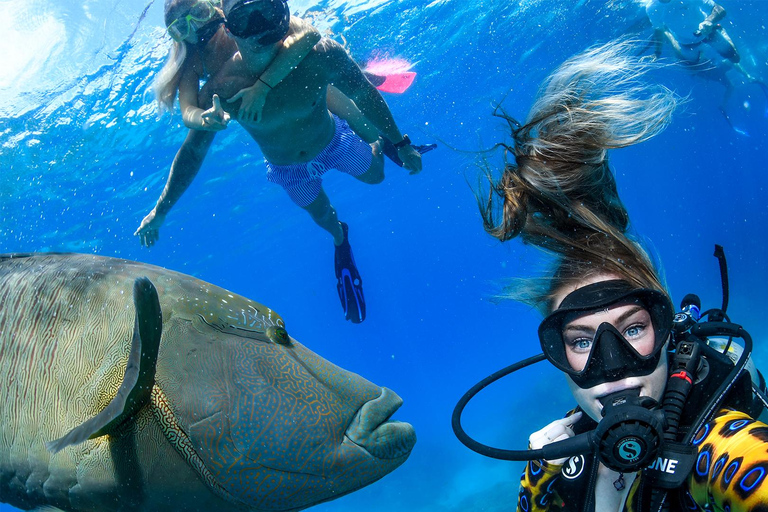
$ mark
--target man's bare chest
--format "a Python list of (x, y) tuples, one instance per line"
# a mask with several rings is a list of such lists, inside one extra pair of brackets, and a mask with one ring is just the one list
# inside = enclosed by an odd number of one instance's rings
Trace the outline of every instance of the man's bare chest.
[[(324, 104), (327, 85), (322, 73), (310, 66), (300, 66), (289, 74), (280, 82), (272, 85), (265, 99), (263, 110), (263, 119), (266, 123), (271, 119), (284, 117), (299, 118), (306, 116), (316, 109), (319, 103)], [(260, 75), (248, 71), (244, 65), (229, 67), (217, 76), (210, 79), (201, 92), (200, 105), (207, 109), (212, 103), (212, 95), (217, 94), (222, 100), (222, 108), (235, 117), (242, 103), (240, 100), (231, 103), (226, 101), (243, 89), (250, 87), (258, 80)]]

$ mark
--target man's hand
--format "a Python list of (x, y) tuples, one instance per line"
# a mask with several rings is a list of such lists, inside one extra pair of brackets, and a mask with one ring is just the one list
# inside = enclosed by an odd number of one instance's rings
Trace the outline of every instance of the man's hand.
[(212, 99), (213, 103), (212, 107), (201, 114), (201, 120), (203, 124), (202, 129), (210, 131), (220, 131), (226, 129), (229, 121), (230, 121), (230, 116), (221, 106), (219, 95), (214, 94)]
[(409, 170), (411, 175), (419, 173), (422, 169), (422, 157), (420, 153), (409, 144), (398, 149), (398, 155), (402, 162), (405, 169)]
[(159, 238), (159, 229), (165, 219), (165, 215), (157, 214), (154, 208), (142, 221), (139, 227), (134, 234), (134, 236), (139, 236), (142, 246), (150, 247), (154, 245)]
[(709, 36), (715, 27), (714, 23), (708, 19), (706, 19), (700, 23), (698, 27), (698, 30), (694, 32), (694, 35), (698, 37), (705, 37)]
[(270, 91), (269, 87), (258, 80), (253, 86), (242, 89), (232, 97), (226, 100), (230, 104), (242, 99), (238, 114), (238, 120), (242, 123), (251, 124), (260, 122), (267, 95)]

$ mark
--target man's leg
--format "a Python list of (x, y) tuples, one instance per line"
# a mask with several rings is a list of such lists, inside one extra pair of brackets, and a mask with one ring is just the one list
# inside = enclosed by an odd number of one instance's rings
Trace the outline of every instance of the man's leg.
[(380, 184), (384, 179), (384, 160), (379, 141), (377, 141), (371, 144), (372, 158), (371, 163), (367, 171), (360, 175), (354, 177), (360, 181), (369, 184)]
[(332, 206), (328, 197), (322, 188), (320, 192), (315, 200), (303, 208), (307, 211), (315, 223), (332, 235), (334, 240), (334, 244), (338, 246), (342, 244), (344, 237), (341, 225), (334, 207)]
[(339, 222), (336, 212), (322, 188), (321, 187), (318, 197), (311, 203), (304, 208), (318, 225), (333, 235), (335, 247), (334, 260), (337, 292), (344, 311), (345, 318), (355, 323), (360, 323), (365, 319), (366, 310), (361, 277), (357, 269), (348, 239), (348, 226)]
[(719, 28), (714, 30), (710, 36), (706, 40), (722, 57), (737, 65), (740, 61), (740, 56), (731, 38), (723, 28)]

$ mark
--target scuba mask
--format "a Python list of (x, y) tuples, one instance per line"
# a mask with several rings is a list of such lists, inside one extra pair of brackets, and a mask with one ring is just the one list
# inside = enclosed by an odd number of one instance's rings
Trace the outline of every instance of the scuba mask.
[[(635, 288), (628, 282), (621, 280), (610, 280), (594, 283), (578, 289), (566, 296), (558, 308), (543, 320), (538, 331), (543, 353), (554, 366), (568, 374), (578, 387), (587, 389), (602, 383), (615, 381), (628, 377), (650, 375), (659, 364), (662, 349), (670, 333), (674, 316), (673, 307), (666, 295), (656, 290)], [(619, 316), (616, 327), (608, 322), (602, 322), (593, 333), (589, 327), (578, 327), (578, 319), (606, 310), (614, 306), (631, 306)]]
[(277, 43), (287, 34), (290, 26), (290, 11), (287, 4), (284, 0), (246, 0), (236, 4), (227, 11), (225, 25), (234, 36), (244, 39), (255, 38), (255, 43), (261, 46), (267, 46)]

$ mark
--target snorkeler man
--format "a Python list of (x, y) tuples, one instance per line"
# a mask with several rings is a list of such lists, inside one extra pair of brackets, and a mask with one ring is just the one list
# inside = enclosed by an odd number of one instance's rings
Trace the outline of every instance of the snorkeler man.
[[(328, 169), (335, 168), (365, 183), (378, 184), (384, 179), (382, 150), (379, 141), (369, 144), (360, 139), (345, 122), (330, 113), (326, 101), (328, 88), (332, 86), (353, 102), (367, 120), (382, 136), (392, 141), (403, 166), (413, 174), (421, 170), (421, 155), (399, 130), (386, 103), (343, 48), (334, 41), (323, 39), (282, 82), (274, 86), (266, 100), (259, 123), (240, 122), (259, 145), (266, 160), (268, 180), (281, 185), (296, 204), (306, 210), (317, 224), (331, 234), (334, 240), (337, 289), (347, 319), (358, 324), (366, 318), (361, 276), (357, 270), (349, 243), (347, 226), (338, 219), (336, 212), (322, 188), (322, 176)], [(227, 29), (240, 49), (205, 85), (200, 94), (200, 107), (218, 106), (235, 120), (240, 102), (218, 102), (217, 97), (230, 98), (245, 86), (253, 84), (276, 56), (280, 41), (288, 30), (291, 15), (284, 0), (224, 0), (223, 5)], [(199, 144), (177, 157), (165, 188), (155, 208), (144, 220), (137, 233), (145, 245), (151, 245), (157, 239), (158, 217), (161, 221), (191, 182), (200, 167), (212, 140), (204, 135), (194, 138)]]
[(655, 55), (659, 57), (664, 39), (669, 41), (679, 59), (691, 64), (698, 64), (702, 59), (702, 44), (711, 47), (723, 58), (735, 65), (739, 63), (740, 57), (734, 43), (726, 31), (718, 22), (726, 16), (726, 10), (712, 0), (653, 0), (646, 6), (646, 13), (654, 28), (654, 38), (656, 46)]

